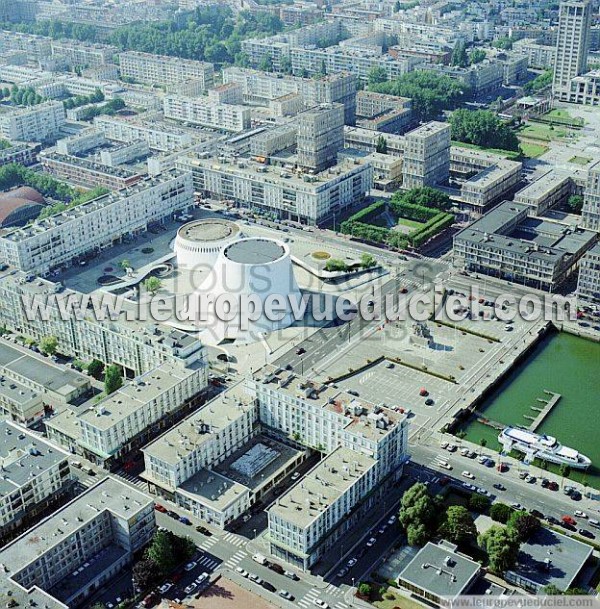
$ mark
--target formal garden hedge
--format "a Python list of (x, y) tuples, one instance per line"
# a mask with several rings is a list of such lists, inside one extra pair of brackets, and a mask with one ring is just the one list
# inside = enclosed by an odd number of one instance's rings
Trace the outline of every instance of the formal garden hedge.
[[(388, 202), (384, 201), (378, 201), (359, 211), (342, 223), (340, 228), (342, 233), (350, 235), (355, 238), (400, 249), (410, 246), (417, 248), (442, 231), (454, 222), (454, 215), (437, 209), (392, 199)], [(372, 221), (387, 209), (396, 217), (424, 223), (407, 234), (404, 234), (394, 230), (374, 225)]]

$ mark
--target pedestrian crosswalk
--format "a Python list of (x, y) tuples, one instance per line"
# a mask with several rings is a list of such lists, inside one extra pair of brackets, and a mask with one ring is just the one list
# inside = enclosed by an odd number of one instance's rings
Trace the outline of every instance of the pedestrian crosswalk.
[(325, 590), (320, 590), (316, 588), (313, 588), (305, 594), (303, 598), (298, 601), (297, 604), (304, 609), (315, 608), (315, 599), (321, 599), (328, 603), (333, 609), (348, 609), (349, 605), (341, 601), (342, 600), (334, 602), (331, 597), (343, 597), (344, 591), (331, 583)]
[(233, 546), (240, 547), (247, 545), (248, 540), (245, 538), (230, 532), (226, 532), (221, 538)]
[(209, 550), (211, 548), (218, 542), (218, 538), (216, 536), (212, 536), (212, 537), (207, 538), (202, 541), (198, 544), (197, 545), (203, 549), (205, 550)]
[(197, 562), (198, 566), (203, 570), (211, 572), (215, 570), (219, 565), (220, 561), (214, 557), (205, 555), (198, 559)]
[(129, 473), (122, 469), (115, 472), (118, 477), (122, 479), (127, 483), (132, 486), (134, 486), (142, 490), (147, 490), (147, 484), (144, 480), (133, 474)]
[(242, 550), (238, 550), (234, 555), (224, 562), (224, 566), (229, 569), (233, 570), (239, 563), (243, 559), (248, 555)]

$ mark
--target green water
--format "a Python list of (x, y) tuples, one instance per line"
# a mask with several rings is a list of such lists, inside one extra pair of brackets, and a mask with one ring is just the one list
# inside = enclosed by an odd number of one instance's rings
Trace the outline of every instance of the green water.
[[(584, 482), (596, 488), (600, 488), (600, 344), (565, 333), (554, 333), (546, 336), (527, 357), (508, 374), (493, 393), (489, 394), (478, 410), (488, 418), (506, 425), (528, 426), (531, 422), (522, 415), (536, 416), (536, 411), (531, 410), (531, 406), (543, 406), (536, 398), (548, 398), (544, 390), (562, 394), (562, 398), (536, 431), (554, 436), (563, 444), (571, 447), (588, 456), (593, 462), (587, 472), (573, 471), (570, 478)], [(490, 449), (499, 450), (501, 446), (497, 439), (498, 431), (471, 419), (463, 428), (469, 441), (479, 444), (484, 437)], [(559, 471), (557, 466), (548, 464), (548, 470)]]

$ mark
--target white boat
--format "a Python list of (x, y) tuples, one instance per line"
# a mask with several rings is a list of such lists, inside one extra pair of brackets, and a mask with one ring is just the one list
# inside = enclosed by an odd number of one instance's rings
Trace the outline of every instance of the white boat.
[(499, 434), (498, 439), (506, 451), (513, 449), (525, 454), (528, 460), (532, 460), (536, 457), (546, 461), (558, 464), (565, 464), (577, 469), (585, 469), (591, 465), (591, 460), (587, 457), (576, 450), (562, 445), (552, 436), (544, 435), (540, 435), (518, 427), (507, 427)]

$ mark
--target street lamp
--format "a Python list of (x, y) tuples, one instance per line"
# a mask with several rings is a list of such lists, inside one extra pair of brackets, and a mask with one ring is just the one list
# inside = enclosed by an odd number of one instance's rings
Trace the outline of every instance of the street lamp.
[(257, 529), (255, 528), (253, 529), (254, 539), (256, 539)]

